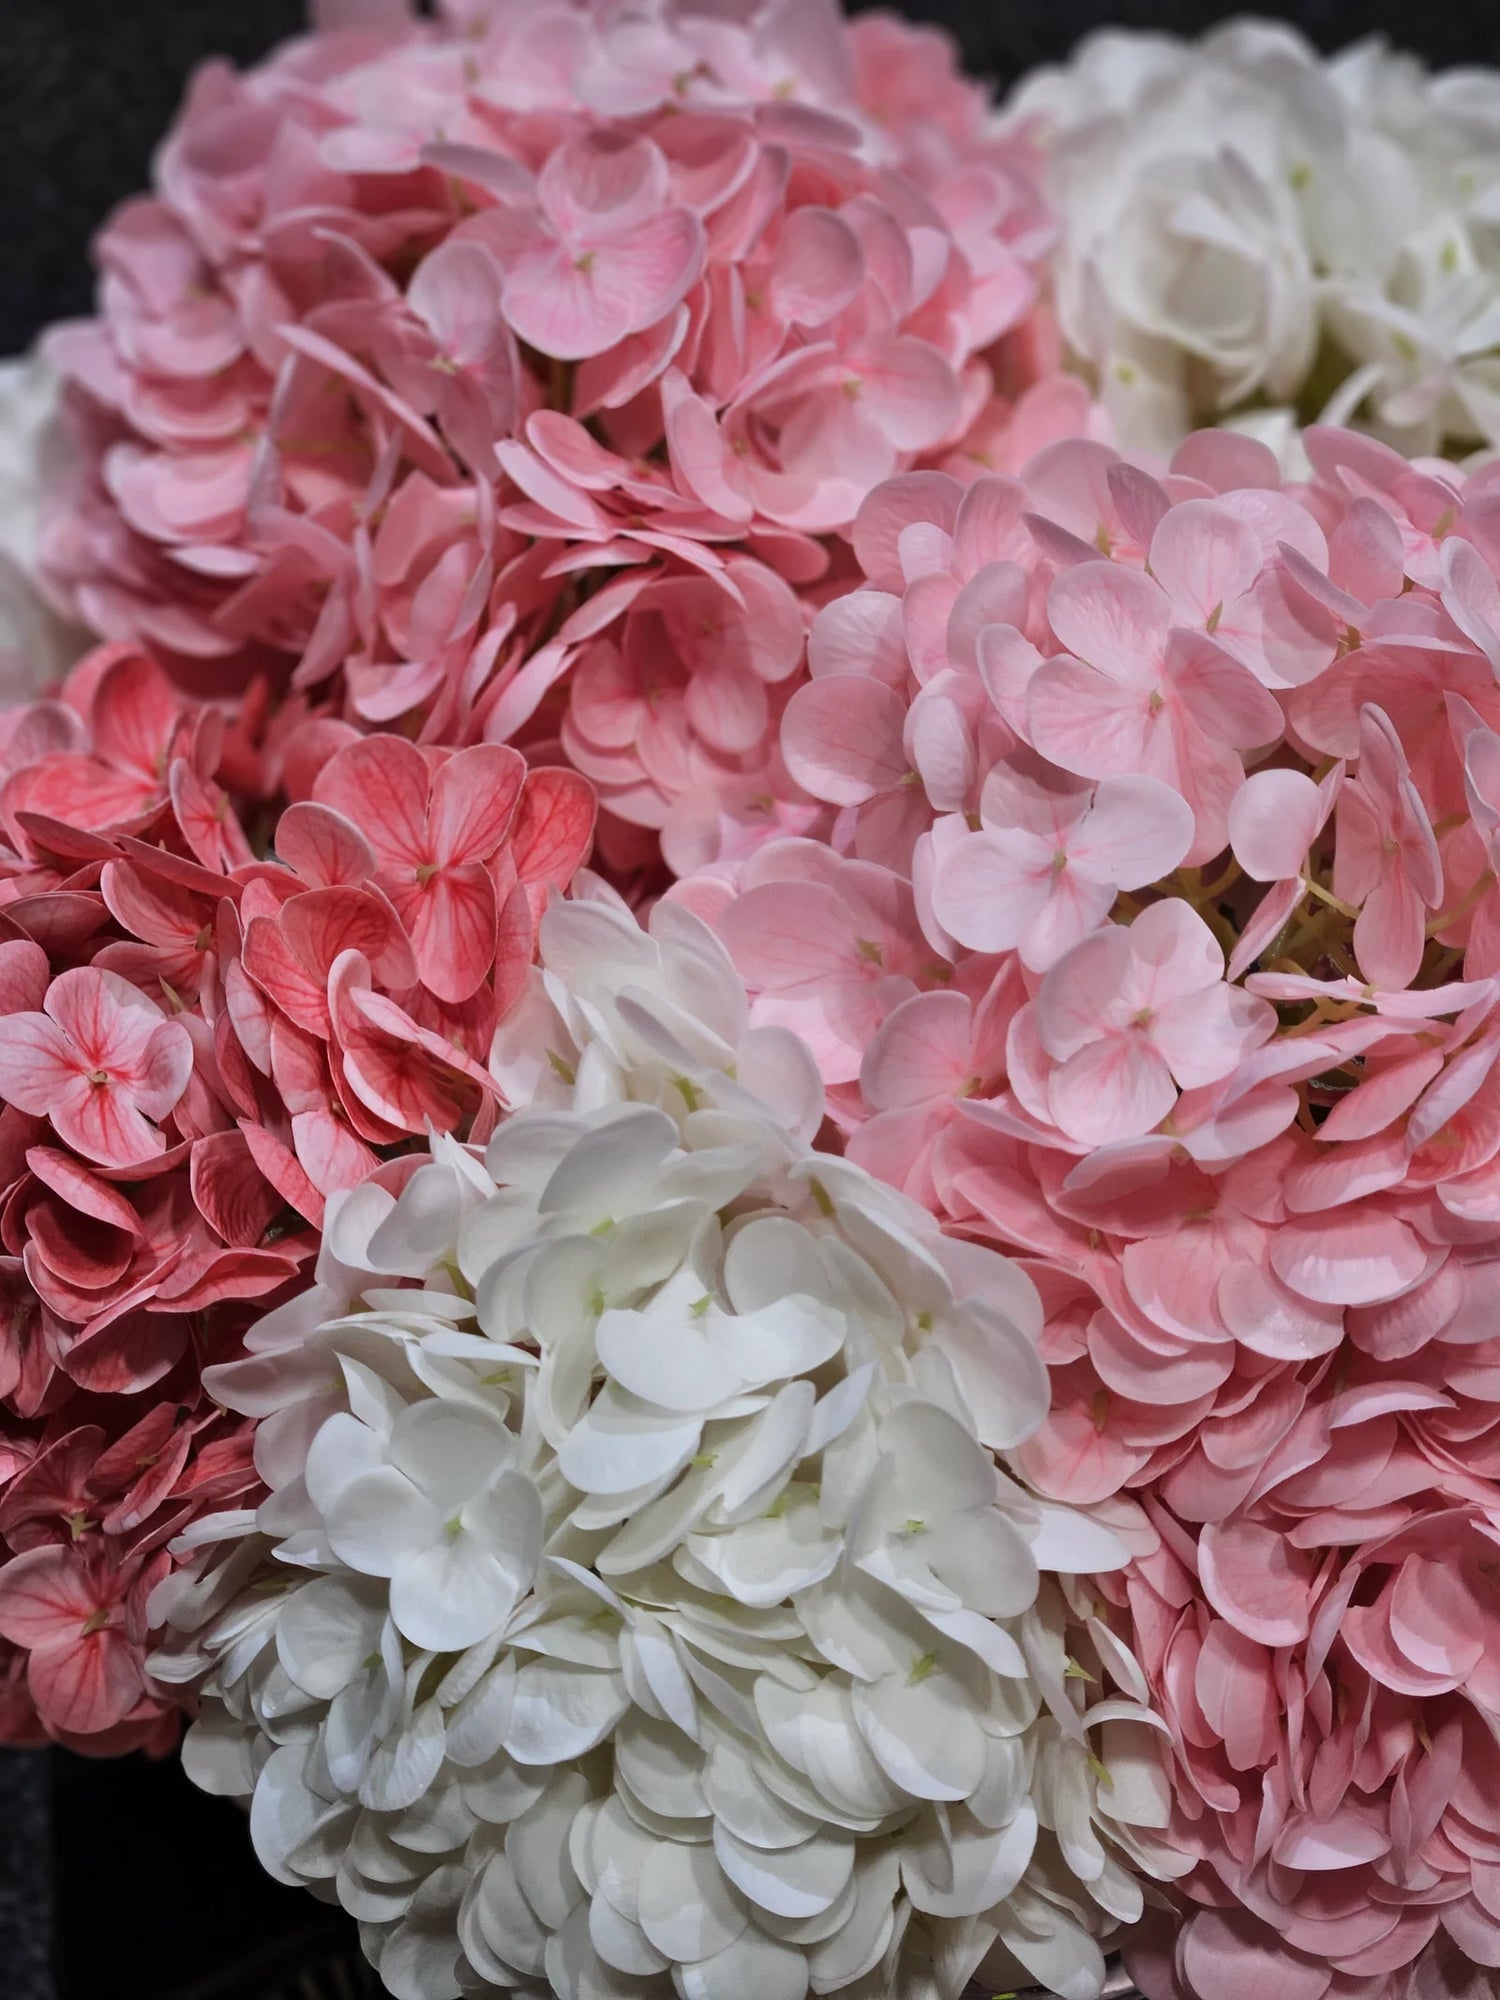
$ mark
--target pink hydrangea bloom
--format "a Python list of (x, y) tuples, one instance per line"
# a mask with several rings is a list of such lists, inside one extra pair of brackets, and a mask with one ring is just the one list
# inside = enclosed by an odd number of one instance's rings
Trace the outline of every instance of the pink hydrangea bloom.
[(1092, 438), (1056, 442), (1004, 473), (909, 472), (876, 489), (853, 524), (864, 584), (823, 604), (782, 727), (787, 770), (835, 816), (821, 860), (784, 841), (677, 891), (717, 923), (768, 1019), (794, 1019), (823, 1064), (829, 1109), (852, 1155), (919, 1197), (955, 1231), (1023, 1255), (1045, 1301), (1053, 1412), (1018, 1464), (1043, 1490), (1093, 1504), (1125, 1490), (1144, 1499), (1161, 1546), (1100, 1590), (1100, 1615), (1140, 1656), (1177, 1752), (1173, 1837), (1193, 1863), (1184, 1891), (1201, 1909), (1173, 1945), (1142, 1944), (1137, 1974), (1154, 2000), (1255, 2000), (1273, 1984), (1321, 2000), (1384, 2000), (1395, 1991), (1467, 2000), (1471, 1970), (1500, 1956), (1494, 1815), (1493, 1573), (1500, 1526), (1500, 1354), (1490, 1309), (1500, 1217), (1500, 1096), (1495, 869), (1500, 807), (1500, 563), (1491, 474), (1408, 467), (1368, 441), (1312, 431), (1313, 480), (1286, 486), (1264, 449), (1238, 437), (1191, 438), (1167, 468), (1134, 464)]
[[(55, 597), (102, 637), (147, 645), (185, 686), (216, 689), (290, 671), (318, 712), (445, 746), (565, 743), (601, 789), (612, 850), (654, 859), (653, 834), (679, 871), (799, 818), (808, 804), (779, 762), (780, 689), (805, 670), (792, 597), (829, 571), (828, 536), (846, 530), (872, 486), (923, 457), (962, 449), (976, 424), (994, 426), (997, 375), (1012, 396), (1048, 364), (1026, 332), (1051, 231), (1027, 138), (998, 134), (985, 91), (962, 77), (947, 39), (888, 18), (845, 23), (832, 0), (745, 0), (731, 8), (621, 11), (606, 0), (439, 8), (437, 21), (364, 0), (242, 75), (216, 63), (201, 71), (157, 160), (155, 192), (121, 207), (100, 234), (98, 315), (50, 335), (82, 449), (72, 486), (56, 496), (42, 554)], [(654, 709), (651, 726), (619, 741), (628, 684)], [(1030, 421), (1049, 432), (1074, 414), (1066, 394)]]

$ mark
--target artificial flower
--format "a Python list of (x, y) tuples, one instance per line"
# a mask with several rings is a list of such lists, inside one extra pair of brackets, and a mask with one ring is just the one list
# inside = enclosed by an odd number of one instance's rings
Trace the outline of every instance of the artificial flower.
[(538, 1989), (609, 1994), (940, 1995), (955, 2000), (971, 1971), (1098, 1994), (1105, 1974), (1098, 1941), (1143, 1907), (1136, 1871), (1159, 1872), (1160, 1766), (1148, 1712), (1100, 1683), (1137, 1672), (1060, 1569), (1122, 1563), (1141, 1525), (1127, 1510), (1098, 1518), (1035, 1500), (1004, 1466), (1046, 1406), (1031, 1285), (1005, 1259), (944, 1241), (923, 1213), (845, 1162), (810, 1151), (739, 1070), (749, 1030), (728, 958), (694, 919), (667, 907), (654, 937), (608, 899), (556, 905), (543, 920), (540, 976), (588, 1022), (622, 959), (639, 974), (569, 1062), (564, 1105), (517, 1110), (481, 1153), (448, 1141), (334, 1204), (317, 1288), (254, 1331), (246, 1359), (212, 1372), (213, 1393), (259, 1420), (257, 1454), (270, 1499), (192, 1531), (193, 1558), (152, 1600), (172, 1634), (154, 1668), (198, 1689), (186, 1764), (207, 1788), (249, 1798), (252, 1838), (274, 1876), (331, 1890), (361, 1922), (365, 1948), (397, 2000)]
[(1435, 76), (1373, 37), (1325, 60), (1287, 23), (1231, 21), (1197, 41), (1112, 29), (1087, 38), (1067, 64), (1035, 72), (1013, 94), (1010, 115), (1043, 138), (1048, 190), (1062, 220), (1055, 273), (1057, 314), (1067, 347), (1091, 375), (1125, 442), (1170, 451), (1195, 424), (1228, 418), (1268, 432), (1279, 410), (1341, 422), (1356, 416), (1412, 457), (1500, 440), (1495, 357), (1500, 311), (1487, 219), (1500, 178), (1492, 77), (1475, 69)]

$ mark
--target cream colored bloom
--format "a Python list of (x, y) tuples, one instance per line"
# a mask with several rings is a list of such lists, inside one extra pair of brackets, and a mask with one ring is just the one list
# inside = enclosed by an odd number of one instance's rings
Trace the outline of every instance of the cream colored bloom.
[(260, 1419), (257, 1461), (272, 1495), (257, 1512), (202, 1526), (202, 1550), (153, 1603), (174, 1634), (156, 1670), (201, 1685), (187, 1768), (201, 1784), (251, 1800), (251, 1835), (272, 1874), (338, 1895), (397, 2000), (556, 1990), (566, 2000), (953, 2000), (979, 1965), (1086, 2000), (1103, 1984), (1102, 1942), (1141, 1911), (1140, 1877), (1166, 1875), (1164, 1778), (1138, 1672), (1070, 1576), (1121, 1565), (1141, 1524), (1124, 1508), (1110, 1522), (1035, 1499), (1006, 1466), (1047, 1410), (1036, 1292), (1000, 1255), (943, 1239), (922, 1211), (845, 1161), (813, 1152), (717, 1058), (749, 1036), (709, 943), (676, 911), (639, 947), (632, 991), (592, 983), (626, 948), (631, 918), (604, 904), (544, 925), (543, 957), (577, 1089), (603, 1036), (611, 1100), (517, 1111), (480, 1157), (453, 1142), (333, 1204), (319, 1291), (265, 1323), (247, 1360), (211, 1370), (213, 1394)]
[(1050, 181), (1063, 221), (1055, 265), (1059, 319), (1075, 354), (1097, 372), (1101, 394), (1127, 442), (1170, 450), (1187, 430), (1244, 408), (1301, 406), (1303, 416), (1356, 417), (1410, 455), (1500, 443), (1500, 80), (1479, 70), (1436, 77), (1372, 40), (1327, 61), (1287, 26), (1240, 21), (1192, 43), (1113, 30), (1088, 39), (1069, 64), (1031, 76), (1012, 99), (1012, 113), (1038, 119), (1049, 132)]

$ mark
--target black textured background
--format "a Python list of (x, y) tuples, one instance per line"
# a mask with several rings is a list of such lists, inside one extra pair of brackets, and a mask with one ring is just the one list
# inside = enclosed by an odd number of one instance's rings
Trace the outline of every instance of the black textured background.
[[(196, 1795), (174, 1765), (152, 1766), (137, 1758), (103, 1766), (60, 1755), (48, 1760), (0, 1752), (0, 2000), (324, 2000), (355, 2000), (355, 1976), (322, 1965), (349, 1944), (340, 1916), (263, 1878), (250, 1859), (242, 1822), (232, 1807)], [(193, 65), (211, 52), (250, 60), (301, 22), (302, 0), (0, 0), (0, 354), (21, 349), (50, 320), (87, 309), (90, 295), (87, 238), (114, 202), (147, 182), (151, 154)], [(1194, 32), (1239, 9), (1203, 0), (909, 0), (904, 12), (945, 24), (960, 38), (970, 68), (1005, 83), (1033, 64), (1057, 59), (1086, 31), (1104, 23)], [(1439, 65), (1500, 61), (1500, 7), (1492, 0), (1414, 8), (1405, 0), (1303, 0), (1282, 10), (1325, 49), (1377, 30)]]

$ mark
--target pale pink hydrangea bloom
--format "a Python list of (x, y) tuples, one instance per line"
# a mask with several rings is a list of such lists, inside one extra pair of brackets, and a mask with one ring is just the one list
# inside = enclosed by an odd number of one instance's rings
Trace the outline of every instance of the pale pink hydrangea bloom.
[(1173, 1946), (1142, 1945), (1137, 1973), (1155, 2000), (1257, 2000), (1269, 1981), (1315, 2000), (1468, 1999), (1472, 1969), (1500, 1959), (1494, 1790), (1493, 1573), (1500, 1532), (1500, 1351), (1491, 1311), (1500, 1205), (1500, 1045), (1495, 862), (1500, 810), (1500, 559), (1491, 474), (1406, 464), (1370, 441), (1313, 430), (1311, 483), (1284, 486), (1266, 449), (1244, 438), (1197, 436), (1163, 469), (1133, 464), (1093, 439), (1053, 442), (1016, 470), (968, 479), (909, 473), (874, 492), (853, 526), (865, 584), (822, 608), (782, 728), (787, 769), (837, 816), (821, 860), (784, 841), (676, 891), (715, 920), (770, 1019), (793, 1019), (823, 1064), (829, 1108), (852, 1155), (919, 1197), (955, 1231), (1021, 1254), (1046, 1303), (1053, 1413), (1020, 1462), (1043, 1488), (1081, 1502), (1136, 1492), (1163, 1538), (1160, 1551), (1101, 1589), (1101, 1613), (1139, 1653), (1177, 1748), (1174, 1836), (1195, 1864), (1186, 1891), (1202, 1907)]
[[(997, 370), (1011, 399), (1048, 366), (1045, 340), (1026, 333), (1051, 232), (1025, 136), (997, 136), (986, 91), (962, 77), (947, 39), (887, 18), (844, 23), (833, 0), (748, 0), (704, 11), (579, 0), (439, 7), (438, 18), (360, 0), (242, 76), (217, 63), (200, 72), (158, 159), (154, 194), (125, 203), (100, 234), (98, 315), (49, 336), (83, 447), (79, 473), (53, 506), (42, 553), (52, 588), (98, 634), (149, 646), (186, 685), (217, 688), (290, 673), (316, 711), (456, 748), (482, 741), (564, 746), (600, 787), (610, 852), (683, 869), (810, 818), (776, 751), (783, 690), (805, 671), (798, 594), (824, 587), (836, 536), (880, 480), (995, 429)], [(1074, 427), (1074, 392), (1057, 391), (1016, 421), (1036, 436)], [(647, 725), (621, 739), (631, 700), (652, 710)]]

